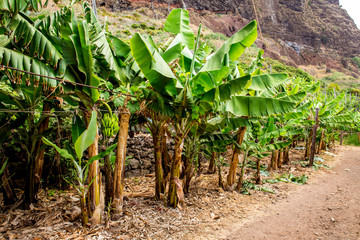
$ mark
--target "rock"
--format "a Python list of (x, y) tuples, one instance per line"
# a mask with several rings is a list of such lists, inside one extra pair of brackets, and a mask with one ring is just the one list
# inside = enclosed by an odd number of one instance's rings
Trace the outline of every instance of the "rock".
[(335, 223), (333, 222), (337, 221), (333, 218), (331, 218), (331, 222)]
[(81, 214), (81, 209), (79, 207), (75, 206), (74, 206), (72, 211), (71, 214), (71, 221), (73, 221), (79, 218)]
[(131, 169), (136, 169), (140, 168), (140, 162), (134, 158), (130, 159), (130, 161), (128, 165), (129, 165)]

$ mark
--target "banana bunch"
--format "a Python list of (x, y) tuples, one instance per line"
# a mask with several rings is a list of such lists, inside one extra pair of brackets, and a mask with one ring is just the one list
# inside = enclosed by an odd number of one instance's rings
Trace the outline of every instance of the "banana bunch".
[(259, 139), (258, 138), (262, 133), (261, 127), (261, 123), (257, 121), (258, 122), (253, 122), (252, 125), (252, 133), (255, 139)]
[(102, 120), (103, 132), (104, 136), (109, 137), (116, 135), (119, 130), (119, 128), (118, 117), (114, 114), (110, 115), (109, 113), (105, 113), (103, 118)]

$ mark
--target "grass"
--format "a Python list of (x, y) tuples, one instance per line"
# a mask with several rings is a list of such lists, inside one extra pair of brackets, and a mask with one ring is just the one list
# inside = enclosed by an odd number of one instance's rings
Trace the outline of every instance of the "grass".
[(334, 72), (330, 75), (323, 78), (322, 80), (333, 82), (340, 80), (342, 80), (346, 78), (347, 76), (343, 73), (335, 71), (336, 72)]
[(348, 145), (356, 146), (360, 146), (360, 144), (359, 139), (357, 134), (348, 134), (344, 139), (345, 144)]
[(281, 73), (285, 72), (291, 77), (303, 77), (304, 79), (315, 80), (313, 76), (307, 72), (302, 69), (293, 67), (285, 64), (277, 60), (272, 59), (268, 58), (265, 58), (265, 63), (270, 66), (271, 64), (273, 73)]
[(360, 67), (360, 57), (353, 57), (351, 60), (354, 64), (358, 66), (359, 69)]

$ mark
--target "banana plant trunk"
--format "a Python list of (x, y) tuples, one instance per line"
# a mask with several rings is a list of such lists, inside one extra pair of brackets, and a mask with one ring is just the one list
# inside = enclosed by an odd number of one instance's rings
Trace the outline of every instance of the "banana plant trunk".
[(118, 142), (116, 154), (115, 168), (114, 175), (113, 194), (113, 198), (112, 207), (115, 213), (119, 213), (122, 212), (123, 206), (123, 193), (124, 183), (125, 165), (126, 151), (128, 132), (129, 129), (130, 111), (124, 106), (120, 113), (120, 127), (118, 135)]
[[(89, 191), (91, 204), (94, 208), (94, 210), (91, 215), (91, 222), (94, 226), (95, 225), (99, 224), (101, 221), (102, 205), (103, 202), (101, 198), (101, 179), (99, 161), (97, 160), (90, 164), (89, 169), (88, 178), (89, 176), (89, 181), (91, 184)], [(98, 155), (98, 130), (96, 127), (96, 134), (94, 143), (90, 146), (88, 150), (89, 154), (89, 158)]]
[(312, 131), (311, 131), (309, 136), (306, 142), (305, 151), (305, 159), (308, 159), (310, 155), (311, 148), (312, 136)]
[(166, 126), (164, 126), (164, 129), (161, 133), (161, 153), (162, 163), (163, 175), (165, 179), (168, 175), (170, 171), (170, 165), (172, 161), (172, 158), (169, 153), (167, 145), (167, 141)]
[[(36, 202), (36, 195), (39, 189), (40, 185), (43, 168), (44, 162), (44, 153), (45, 149), (42, 149), (42, 142), (43, 141), (39, 140), (34, 143), (30, 143), (31, 147), (32, 146), (28, 157), (28, 161), (27, 174), (28, 174), (26, 183), (25, 188), (25, 204), (28, 205), (32, 203)], [(39, 124), (36, 135), (40, 135), (41, 134), (48, 129), (49, 123), (49, 116), (45, 116)], [(44, 102), (42, 113), (42, 115), (50, 113), (51, 108), (50, 103)], [(28, 122), (29, 120), (31, 118), (28, 118)]]
[(86, 202), (86, 194), (83, 192), (80, 197), (80, 201), (81, 213), (82, 224), (84, 227), (87, 226), (89, 221), (87, 208), (86, 205), (87, 205)]
[[(11, 176), (10, 174), (7, 166), (6, 165), (3, 172), (0, 176), (1, 181), (0, 188), (2, 188), (4, 205), (6, 206), (15, 204), (18, 199), (14, 190), (12, 181), (11, 180)], [(2, 159), (2, 161), (0, 161), (0, 166), (3, 166), (5, 163), (5, 157), (3, 154)]]
[(113, 188), (113, 168), (112, 170), (110, 155), (107, 155), (105, 158), (105, 172), (106, 176), (105, 189), (105, 202), (108, 207), (109, 202), (110, 203), (111, 203)]
[(284, 149), (283, 158), (283, 164), (288, 164), (289, 162), (289, 146)]
[(216, 152), (212, 152), (212, 154), (209, 164), (208, 169), (208, 173), (210, 174), (214, 174), (216, 170), (215, 162), (216, 156)]
[(243, 161), (241, 166), (241, 170), (239, 179), (236, 187), (235, 190), (240, 193), (242, 189), (243, 178), (244, 178), (245, 167), (247, 163), (247, 159), (248, 151), (247, 149), (244, 154)]
[(179, 133), (178, 133), (175, 138), (175, 145), (173, 161), (172, 161), (170, 173), (171, 173), (168, 194), (168, 205), (172, 207), (177, 207), (179, 202), (179, 195), (181, 195), (182, 191), (182, 186), (179, 186), (178, 181), (179, 183), (180, 172), (180, 168), (184, 143), (184, 138), (183, 134)]
[(281, 149), (279, 150), (278, 151), (277, 166), (277, 168), (281, 168), (282, 167), (283, 159), (283, 150)]
[(185, 160), (185, 172), (184, 189), (184, 193), (189, 193), (190, 184), (191, 180), (194, 175), (193, 166), (193, 162), (191, 157), (186, 157)]
[(257, 167), (256, 178), (256, 184), (260, 184), (261, 182), (261, 177), (260, 170), (261, 164), (260, 166), (261, 161), (260, 163), (260, 158), (257, 158), (256, 167)]
[[(236, 172), (237, 166), (239, 162), (240, 149), (236, 146), (235, 145), (233, 152), (232, 160), (227, 178), (227, 184), (228, 188), (233, 188), (231, 187), (235, 184), (236, 178)], [(240, 147), (242, 143), (245, 135), (246, 129), (246, 127), (240, 127), (237, 134), (237, 143)]]
[(154, 132), (156, 133), (153, 133), (153, 144), (154, 148), (155, 164), (155, 198), (158, 200), (160, 200), (160, 195), (164, 193), (164, 181), (163, 176), (162, 159), (161, 144), (160, 139), (160, 135), (158, 132)]
[(343, 138), (344, 132), (345, 131), (341, 130), (340, 137), (340, 145), (343, 145)]
[(323, 148), (324, 142), (324, 135), (325, 129), (323, 129), (321, 133), (320, 141), (318, 147), (318, 149), (317, 153), (319, 154)]
[(269, 166), (269, 170), (274, 170), (274, 169), (276, 170), (277, 169), (277, 165), (278, 151), (276, 150), (272, 150), (272, 154)]

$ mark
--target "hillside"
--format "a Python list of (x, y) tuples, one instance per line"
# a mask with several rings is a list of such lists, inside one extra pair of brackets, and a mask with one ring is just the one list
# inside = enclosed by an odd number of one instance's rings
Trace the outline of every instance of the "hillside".
[[(228, 37), (244, 26), (251, 20), (256, 18), (254, 8), (257, 14), (261, 32), (257, 42), (258, 47), (264, 48), (266, 56), (294, 67), (300, 67), (318, 78), (325, 78), (332, 75), (336, 72), (341, 72), (345, 74), (341, 79), (337, 78), (339, 84), (348, 87), (356, 87), (360, 74), (358, 65), (355, 60), (360, 56), (360, 31), (345, 10), (341, 8), (338, 0), (303, 0), (299, 1), (269, 0), (254, 1), (250, 0), (241, 0), (233, 1), (229, 0), (215, 1), (183, 0), (183, 2), (191, 14), (191, 22), (196, 25), (201, 22), (212, 31), (222, 33)], [(152, 1), (129, 1), (99, 0), (98, 5), (112, 9), (114, 13), (120, 11), (146, 9), (148, 17), (156, 17), (160, 19), (167, 14), (168, 6), (167, 1), (154, 1), (154, 11), (150, 11)], [(182, 6), (181, 1), (171, 1), (171, 8)]]

